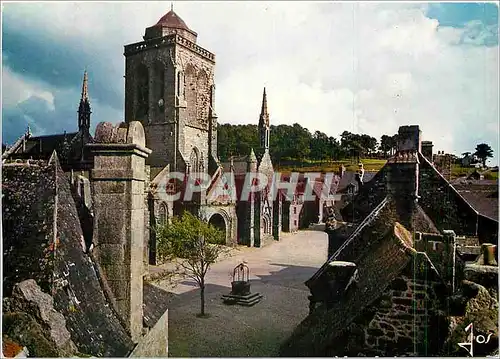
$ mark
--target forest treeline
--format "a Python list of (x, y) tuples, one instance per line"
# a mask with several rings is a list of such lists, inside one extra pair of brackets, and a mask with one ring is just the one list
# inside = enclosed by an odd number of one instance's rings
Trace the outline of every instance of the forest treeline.
[[(270, 141), (270, 152), (273, 162), (278, 163), (282, 161), (297, 160), (324, 161), (334, 161), (346, 159), (363, 158), (386, 158), (395, 152), (397, 143), (397, 135), (383, 135), (380, 139), (364, 134), (356, 134), (346, 131), (342, 132), (339, 140), (320, 131), (311, 132), (297, 123), (292, 125), (285, 125), (271, 126)], [(256, 153), (260, 150), (258, 126), (253, 124), (243, 125), (222, 124), (218, 126), (218, 153), (221, 160), (226, 161), (232, 156), (248, 155), (252, 147)]]

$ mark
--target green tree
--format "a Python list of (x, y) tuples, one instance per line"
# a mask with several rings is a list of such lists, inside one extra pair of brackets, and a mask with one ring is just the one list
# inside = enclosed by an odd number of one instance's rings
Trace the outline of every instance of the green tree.
[(361, 134), (363, 135), (358, 135), (359, 140), (358, 140), (362, 148), (363, 154), (366, 155), (370, 155), (376, 152), (377, 146), (378, 144), (376, 138), (370, 136), (366, 134)]
[(224, 240), (224, 233), (211, 225), (199, 219), (189, 212), (185, 212), (179, 217), (174, 217), (171, 222), (163, 225), (159, 225), (156, 230), (158, 239), (157, 252), (161, 260), (167, 260), (177, 263), (175, 274), (191, 278), (196, 282), (200, 289), (200, 316), (206, 316), (205, 311), (205, 277), (210, 267), (217, 259), (220, 255), (228, 250), (228, 247), (221, 244)]
[(486, 162), (487, 158), (489, 158), (493, 157), (493, 151), (489, 145), (484, 143), (483, 143), (476, 145), (476, 150), (475, 154), (481, 161), (483, 165), (483, 167), (486, 167)]
[(390, 153), (393, 147), (392, 143), (392, 139), (391, 136), (386, 135), (382, 135), (381, 137), (380, 144), (380, 150), (384, 153), (384, 157), (387, 157), (388, 153)]
[(316, 131), (311, 139), (310, 146), (311, 151), (310, 153), (311, 159), (320, 160), (325, 160), (331, 158), (332, 154), (332, 147), (330, 142), (330, 138), (324, 133), (320, 131)]

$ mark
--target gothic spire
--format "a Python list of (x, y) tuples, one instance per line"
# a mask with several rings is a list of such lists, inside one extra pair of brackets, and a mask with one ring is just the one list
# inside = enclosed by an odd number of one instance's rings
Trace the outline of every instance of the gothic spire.
[(90, 128), (90, 119), (91, 111), (88, 94), (88, 77), (86, 69), (84, 72), (81, 97), (78, 112), (78, 120), (79, 130), (82, 131), (88, 132)]
[(270, 131), (270, 126), (269, 115), (267, 105), (267, 99), (266, 90), (264, 86), (261, 112), (259, 120), (259, 128), (260, 146), (262, 150), (268, 151), (269, 147)]
[(81, 100), (85, 101), (86, 99), (88, 102), (88, 77), (87, 72), (85, 69), (84, 74), (82, 86)]
[(260, 117), (259, 126), (266, 125), (264, 126), (269, 127), (269, 117), (267, 105), (267, 99), (266, 90), (264, 86), (263, 95), (262, 104)]

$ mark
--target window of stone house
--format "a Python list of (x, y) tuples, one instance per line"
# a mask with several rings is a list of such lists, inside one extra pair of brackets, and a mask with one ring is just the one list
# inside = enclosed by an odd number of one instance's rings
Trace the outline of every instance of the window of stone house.
[(297, 209), (295, 206), (293, 209), (293, 213), (296, 214), (297, 213)]
[(297, 226), (297, 220), (294, 220), (294, 226)]

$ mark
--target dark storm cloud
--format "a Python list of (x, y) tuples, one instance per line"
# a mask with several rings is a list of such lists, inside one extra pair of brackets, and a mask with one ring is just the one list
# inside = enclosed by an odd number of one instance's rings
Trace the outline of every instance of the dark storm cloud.
[[(5, 15), (3, 30), (3, 45), (2, 54), (4, 58), (4, 63), (15, 73), (21, 74), (25, 77), (41, 81), (55, 88), (80, 88), (83, 70), (87, 67), (92, 81), (91, 91), (94, 98), (117, 109), (122, 109), (124, 92), (123, 85), (123, 66), (117, 67), (110, 50), (108, 53), (92, 49), (93, 44), (86, 42), (76, 42), (62, 37), (56, 41), (52, 40), (40, 29), (21, 28), (10, 26), (9, 17)], [(120, 54), (123, 48), (110, 43), (109, 48)]]

